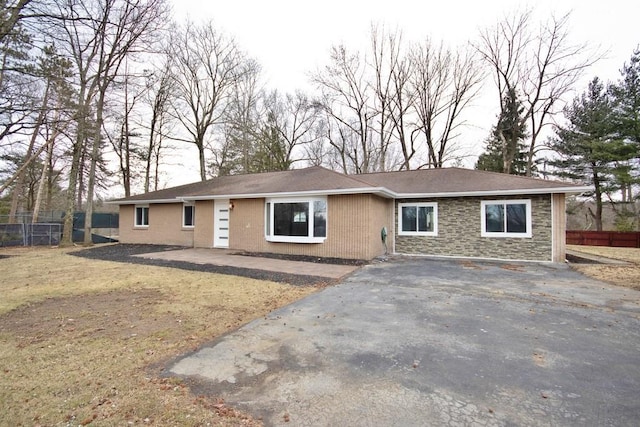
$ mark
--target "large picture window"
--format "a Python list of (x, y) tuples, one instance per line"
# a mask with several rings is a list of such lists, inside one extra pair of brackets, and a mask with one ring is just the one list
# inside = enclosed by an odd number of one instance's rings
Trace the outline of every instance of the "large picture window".
[(265, 232), (267, 240), (278, 242), (311, 243), (319, 243), (324, 241), (327, 235), (327, 201), (323, 198), (316, 198), (312, 199), (267, 199), (265, 210)]
[(437, 236), (437, 203), (398, 203), (398, 235), (405, 235)]
[(485, 237), (531, 237), (531, 204), (530, 200), (509, 200), (505, 201), (482, 201), (481, 206), (482, 214), (481, 218), (482, 222), (482, 228), (481, 235)]
[(149, 227), (149, 206), (135, 206), (135, 220), (134, 225), (137, 227)]
[(183, 227), (189, 228), (193, 228), (195, 224), (195, 206), (192, 204), (184, 204), (183, 207)]

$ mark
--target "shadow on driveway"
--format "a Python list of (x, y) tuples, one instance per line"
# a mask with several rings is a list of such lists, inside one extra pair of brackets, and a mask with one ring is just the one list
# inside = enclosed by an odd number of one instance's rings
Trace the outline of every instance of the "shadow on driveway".
[(223, 397), (227, 403), (263, 419), (266, 425), (326, 426), (419, 425), (636, 425), (640, 416), (640, 292), (611, 286), (585, 277), (563, 266), (420, 259), (403, 259), (366, 266), (339, 283), (251, 323), (172, 363), (166, 374), (183, 376), (197, 394), (206, 393)]

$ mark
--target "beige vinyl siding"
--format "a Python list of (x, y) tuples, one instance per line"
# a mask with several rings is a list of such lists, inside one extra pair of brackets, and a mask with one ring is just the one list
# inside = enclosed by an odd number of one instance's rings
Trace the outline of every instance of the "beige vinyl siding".
[(344, 195), (328, 196), (327, 201), (328, 208), (327, 217), (328, 232), (326, 240), (322, 243), (288, 243), (268, 242), (265, 238), (265, 199), (234, 199), (234, 208), (230, 215), (230, 248), (252, 252), (267, 252), (283, 254), (354, 259), (370, 259), (385, 253), (380, 238), (380, 229), (384, 226), (391, 228), (390, 220), (393, 205), (392, 201), (370, 195)]
[(183, 214), (183, 203), (172, 203), (168, 204), (149, 204), (149, 227), (134, 227), (135, 211), (135, 205), (120, 205), (119, 237), (121, 243), (157, 244), (161, 244), (185, 246), (193, 247), (194, 235), (194, 228), (182, 228)]

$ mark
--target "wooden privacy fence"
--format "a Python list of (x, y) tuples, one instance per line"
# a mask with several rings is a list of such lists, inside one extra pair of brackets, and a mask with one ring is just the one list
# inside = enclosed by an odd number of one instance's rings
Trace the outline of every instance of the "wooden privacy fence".
[(617, 247), (623, 247), (640, 248), (640, 232), (624, 232), (602, 231), (566, 231), (566, 243), (576, 245), (606, 246)]

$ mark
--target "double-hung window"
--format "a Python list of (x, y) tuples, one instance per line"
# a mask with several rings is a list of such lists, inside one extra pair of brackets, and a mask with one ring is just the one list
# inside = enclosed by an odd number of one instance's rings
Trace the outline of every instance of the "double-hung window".
[(135, 227), (149, 227), (149, 207), (146, 205), (142, 206), (135, 206), (135, 221), (134, 223)]
[(481, 235), (484, 237), (519, 237), (528, 238), (532, 237), (531, 212), (531, 200), (503, 200), (501, 201), (481, 201)]
[(183, 206), (183, 227), (188, 228), (193, 228), (195, 224), (195, 206), (192, 204), (185, 203)]
[(398, 203), (398, 235), (434, 236), (437, 236), (437, 203)]
[(321, 243), (327, 238), (327, 198), (283, 199), (266, 199), (265, 210), (265, 236), (268, 241), (279, 242), (308, 243)]

